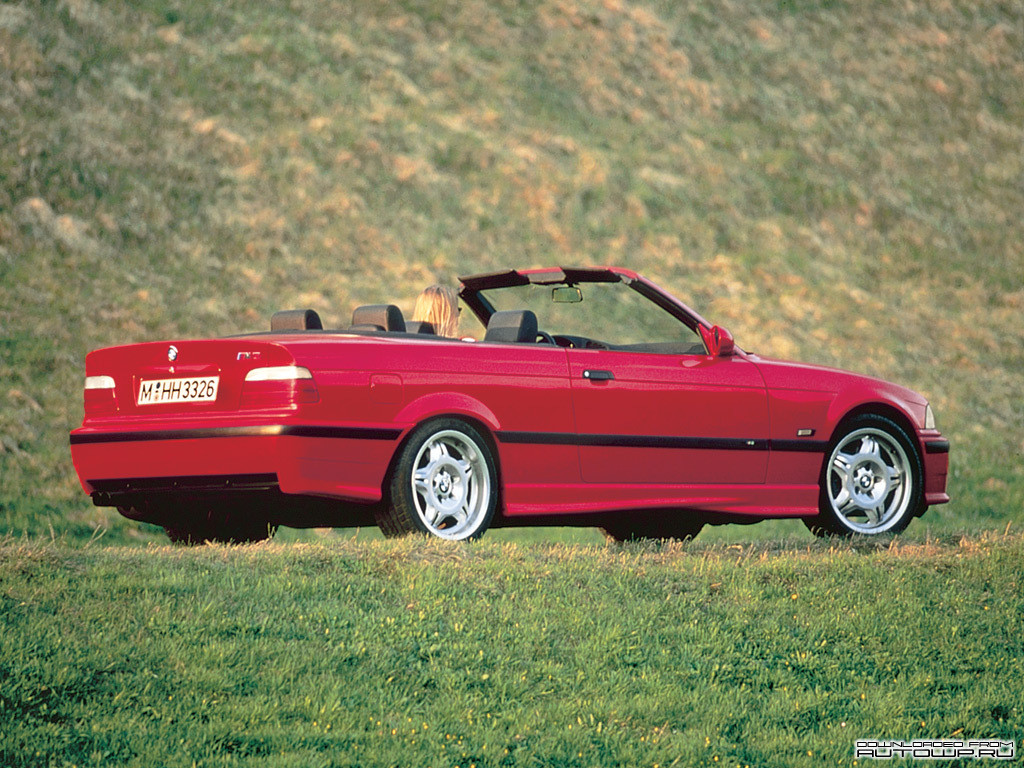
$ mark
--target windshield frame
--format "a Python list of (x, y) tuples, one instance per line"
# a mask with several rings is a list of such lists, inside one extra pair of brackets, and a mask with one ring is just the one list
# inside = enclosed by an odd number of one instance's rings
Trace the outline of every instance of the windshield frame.
[(590, 283), (622, 283), (667, 312), (699, 337), (706, 346), (705, 335), (713, 326), (695, 311), (651, 281), (630, 270), (613, 267), (552, 267), (524, 270), (511, 270), (460, 277), (461, 288), (458, 296), (477, 317), (485, 328), (496, 309), (482, 292), (531, 284), (550, 286), (564, 285), (571, 286)]

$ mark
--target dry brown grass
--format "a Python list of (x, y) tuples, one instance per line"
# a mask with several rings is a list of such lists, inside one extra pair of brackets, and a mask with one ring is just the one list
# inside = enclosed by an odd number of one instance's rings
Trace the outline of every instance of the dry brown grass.
[(836, 365), (898, 381), (929, 395), (954, 446), (953, 505), (934, 514), (940, 526), (999, 527), (1024, 515), (1024, 413), (1021, 409), (1024, 170), (1024, 9), (1014, 3), (963, 9), (936, 2), (894, 7), (822, 2), (681, 3), (549, 0), (529, 6), (485, 2), (441, 4), (305, 3), (269, 8), (220, 3), (169, 11), (161, 5), (76, 2), (5, 4), (0, 11), (0, 373), (39, 406), (0, 391), (0, 467), (7, 528), (39, 530), (39, 520), (76, 518), (84, 531), (109, 519), (82, 502), (67, 459), (65, 433), (79, 418), (81, 359), (91, 347), (148, 339), (233, 333), (261, 327), (279, 307), (313, 305), (329, 324), (345, 324), (354, 304), (391, 300), (409, 309), (422, 285), (462, 273), (555, 262), (620, 264), (648, 273), (733, 332), (747, 349)]

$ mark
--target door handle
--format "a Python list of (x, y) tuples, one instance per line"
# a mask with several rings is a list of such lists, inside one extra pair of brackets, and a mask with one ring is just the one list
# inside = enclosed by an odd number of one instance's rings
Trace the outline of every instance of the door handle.
[(612, 380), (615, 378), (613, 372), (606, 370), (600, 370), (588, 369), (583, 371), (583, 377), (592, 381), (603, 381)]

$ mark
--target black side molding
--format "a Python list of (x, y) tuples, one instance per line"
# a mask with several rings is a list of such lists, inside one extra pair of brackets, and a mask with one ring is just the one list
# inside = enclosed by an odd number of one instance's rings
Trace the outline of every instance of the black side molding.
[(383, 428), (343, 427), (309, 425), (265, 425), (261, 426), (230, 427), (112, 432), (104, 432), (92, 434), (70, 434), (70, 445), (124, 442), (144, 442), (166, 440), (206, 439), (214, 438), (292, 436), (320, 438), (378, 440), (395, 441), (401, 434), (401, 429)]
[(711, 450), (767, 451), (823, 453), (828, 445), (825, 441), (777, 440), (733, 438), (717, 438), (674, 436), (616, 435), (537, 432), (514, 431), (501, 431), (495, 434), (503, 444), (530, 444), (587, 446)]
[(927, 454), (934, 454), (949, 453), (950, 449), (950, 442), (947, 440), (933, 440), (925, 443), (925, 449)]

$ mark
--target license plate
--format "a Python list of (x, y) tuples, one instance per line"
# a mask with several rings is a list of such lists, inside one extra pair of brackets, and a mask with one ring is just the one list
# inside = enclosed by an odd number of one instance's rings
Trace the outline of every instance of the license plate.
[(138, 398), (138, 405), (190, 402), (211, 402), (216, 400), (219, 381), (219, 377), (208, 377), (186, 378), (155, 380), (141, 380)]

